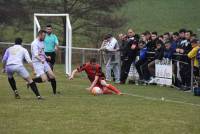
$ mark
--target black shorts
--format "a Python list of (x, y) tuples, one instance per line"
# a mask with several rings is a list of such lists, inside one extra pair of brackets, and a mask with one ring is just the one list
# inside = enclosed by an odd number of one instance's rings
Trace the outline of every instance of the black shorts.
[(50, 56), (51, 57), (50, 61), (48, 58), (47, 61), (47, 62), (51, 63), (53, 66), (55, 63), (56, 53), (54, 52), (45, 52), (46, 57), (47, 56)]

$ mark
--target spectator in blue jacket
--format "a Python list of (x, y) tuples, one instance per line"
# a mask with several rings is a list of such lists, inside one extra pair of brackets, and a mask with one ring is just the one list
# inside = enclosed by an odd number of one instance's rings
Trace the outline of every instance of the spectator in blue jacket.
[(147, 50), (146, 43), (144, 41), (140, 41), (139, 44), (139, 50), (140, 48), (139, 55), (139, 59), (135, 64), (137, 71), (139, 75), (139, 79), (142, 80), (147, 80), (149, 79), (145, 76), (149, 76), (147, 75), (146, 75), (144, 70), (145, 68), (145, 66), (146, 68), (148, 64), (147, 57)]
[(165, 45), (164, 54), (164, 58), (172, 59), (172, 58), (174, 51), (174, 50), (170, 41), (167, 41), (163, 44)]

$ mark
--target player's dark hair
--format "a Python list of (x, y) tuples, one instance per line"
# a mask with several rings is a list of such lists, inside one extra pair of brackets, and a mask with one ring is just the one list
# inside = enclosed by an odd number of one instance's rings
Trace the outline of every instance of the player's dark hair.
[(146, 43), (147, 42), (141, 40), (137, 43), (140, 44), (141, 44), (145, 45)]
[(173, 35), (178, 36), (179, 36), (179, 33), (178, 32), (174, 32)]
[(190, 33), (191, 36), (193, 33), (193, 31), (191, 30), (187, 30), (186, 33)]
[(52, 25), (51, 24), (47, 24), (46, 27), (48, 27), (52, 28)]
[(15, 39), (15, 44), (21, 45), (23, 40), (21, 40), (23, 39), (19, 37)]
[(161, 45), (162, 47), (164, 43), (160, 40), (157, 40), (156, 43), (156, 45)]
[(158, 35), (156, 31), (155, 31), (151, 33), (155, 35), (157, 36)]
[(104, 40), (106, 40), (112, 37), (112, 34), (108, 33), (110, 34), (106, 34), (104, 37)]
[(38, 35), (42, 35), (40, 34), (45, 33), (47, 32), (44, 30), (40, 30), (38, 33)]
[(91, 58), (90, 61), (90, 63), (96, 63), (96, 58)]
[(168, 40), (163, 44), (170, 44), (171, 46), (171, 42), (172, 41)]
[(185, 33), (186, 31), (187, 30), (183, 28), (179, 30), (179, 33)]
[(146, 34), (144, 35), (148, 35), (152, 34), (148, 31), (143, 32)]
[(170, 33), (168, 32), (166, 32), (162, 35), (166, 35), (170, 36)]

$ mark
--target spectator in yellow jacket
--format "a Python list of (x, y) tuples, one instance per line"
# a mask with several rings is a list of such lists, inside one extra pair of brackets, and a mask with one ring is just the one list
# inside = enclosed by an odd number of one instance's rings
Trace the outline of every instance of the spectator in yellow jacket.
[(191, 59), (194, 59), (194, 74), (195, 76), (199, 76), (199, 65), (198, 54), (198, 52), (200, 56), (200, 50), (199, 52), (200, 46), (200, 44), (198, 40), (197, 39), (193, 39), (191, 42), (192, 46), (192, 50), (189, 52), (187, 56)]

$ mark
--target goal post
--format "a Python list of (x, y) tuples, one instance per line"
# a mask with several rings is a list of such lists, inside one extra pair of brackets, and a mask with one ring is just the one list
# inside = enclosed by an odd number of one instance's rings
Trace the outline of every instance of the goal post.
[(46, 14), (38, 13), (34, 13), (34, 40), (37, 36), (37, 32), (42, 29), (41, 28), (40, 24), (38, 20), (38, 17), (66, 17), (66, 37), (65, 52), (65, 72), (67, 75), (71, 75), (71, 67), (72, 49), (71, 51), (72, 47), (72, 29), (69, 17), (69, 14)]

